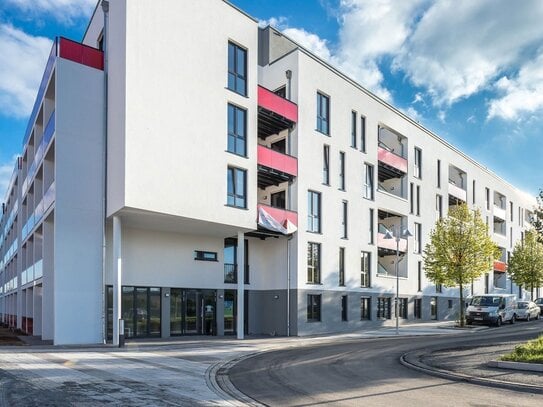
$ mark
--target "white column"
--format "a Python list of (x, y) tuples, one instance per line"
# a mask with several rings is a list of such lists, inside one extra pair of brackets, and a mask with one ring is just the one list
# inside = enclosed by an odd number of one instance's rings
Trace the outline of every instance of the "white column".
[(244, 282), (245, 260), (245, 255), (244, 232), (238, 232), (237, 245), (237, 339), (244, 339)]
[(112, 320), (113, 328), (113, 346), (119, 346), (119, 322), (121, 318), (121, 294), (122, 272), (122, 256), (121, 252), (122, 236), (122, 227), (121, 220), (118, 216), (114, 216), (113, 219), (113, 294), (113, 316)]

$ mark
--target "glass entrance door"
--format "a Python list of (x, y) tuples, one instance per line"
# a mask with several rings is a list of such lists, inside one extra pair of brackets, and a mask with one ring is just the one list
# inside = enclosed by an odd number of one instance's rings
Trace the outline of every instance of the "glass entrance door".
[(170, 294), (170, 335), (216, 335), (216, 292), (212, 290), (178, 289), (172, 288)]

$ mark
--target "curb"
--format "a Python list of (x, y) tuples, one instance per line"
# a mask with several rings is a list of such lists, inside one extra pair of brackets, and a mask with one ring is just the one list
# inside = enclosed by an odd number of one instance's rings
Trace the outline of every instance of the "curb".
[(496, 360), (498, 361), (490, 361), (489, 366), (505, 369), (509, 369), (522, 371), (543, 372), (543, 364), (535, 363), (518, 362), (510, 361), (502, 361)]
[(466, 382), (478, 385), (482, 385), (490, 387), (501, 388), (501, 389), (506, 388), (511, 390), (541, 394), (543, 394), (543, 386), (532, 385), (499, 380), (487, 378), (484, 378), (456, 373), (432, 367), (420, 361), (420, 357), (426, 354), (426, 352), (419, 351), (404, 353), (400, 358), (400, 363), (404, 366), (430, 375), (439, 377), (450, 380), (461, 382)]

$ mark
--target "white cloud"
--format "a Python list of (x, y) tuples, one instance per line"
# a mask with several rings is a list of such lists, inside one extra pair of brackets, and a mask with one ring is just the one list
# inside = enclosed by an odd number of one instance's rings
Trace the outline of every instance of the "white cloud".
[(496, 83), (496, 88), (503, 96), (494, 99), (489, 102), (489, 106), (487, 119), (491, 119), (497, 117), (507, 120), (518, 120), (521, 115), (533, 113), (543, 109), (543, 51), (537, 58), (524, 65), (519, 71), (517, 77), (510, 79), (505, 76), (501, 77)]
[(52, 45), (52, 41), (43, 37), (33, 37), (10, 25), (0, 23), (0, 48), (2, 52), (2, 63), (0, 63), (0, 112), (4, 115), (20, 118), (28, 116), (32, 108), (43, 72), (46, 61)]
[(6, 3), (17, 8), (26, 13), (36, 15), (42, 15), (46, 13), (52, 16), (58, 21), (68, 24), (72, 24), (74, 19), (90, 16), (94, 9), (98, 0), (2, 0)]
[(491, 86), (497, 75), (504, 70), (513, 69), (523, 62), (523, 54), (526, 50), (543, 41), (543, 31), (540, 24), (543, 19), (543, 2), (536, 0), (513, 2), (506, 0), (452, 1), (435, 1), (423, 14), (412, 34), (395, 58), (395, 65), (405, 72), (414, 85), (424, 87), (432, 97), (436, 105), (448, 105)]

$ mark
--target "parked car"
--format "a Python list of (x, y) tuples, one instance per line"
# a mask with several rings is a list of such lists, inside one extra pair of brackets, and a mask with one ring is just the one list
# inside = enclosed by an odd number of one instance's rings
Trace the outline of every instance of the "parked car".
[(517, 301), (517, 311), (516, 313), (517, 319), (522, 319), (528, 321), (532, 319), (539, 319), (541, 311), (538, 305), (531, 301)]
[(466, 323), (469, 325), (473, 323), (483, 323), (498, 326), (507, 321), (512, 325), (516, 319), (517, 304), (515, 295), (507, 294), (488, 294), (486, 295), (476, 295), (472, 297), (466, 310)]
[(538, 305), (540, 309), (541, 310), (540, 315), (543, 315), (543, 297), (539, 298), (538, 298), (534, 301), (536, 305)]

